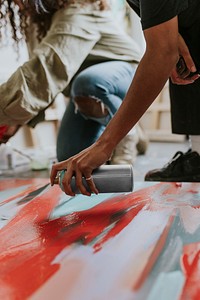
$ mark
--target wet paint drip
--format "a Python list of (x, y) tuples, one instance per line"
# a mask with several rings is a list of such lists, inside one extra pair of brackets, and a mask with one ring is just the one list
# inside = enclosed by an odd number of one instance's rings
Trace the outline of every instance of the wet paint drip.
[[(53, 211), (65, 200), (69, 203), (69, 197), (64, 198), (63, 193), (57, 185), (49, 189), (47, 181), (33, 180), (9, 180), (0, 180), (1, 200), (0, 213), (2, 208), (9, 203), (18, 207), (18, 211), (0, 231), (0, 261), (1, 265), (0, 274), (0, 298), (3, 299), (5, 288), (8, 299), (26, 299), (34, 294), (37, 299), (47, 299), (49, 291), (58, 286), (63, 287), (56, 291), (60, 298), (75, 299), (94, 299), (96, 290), (98, 290), (101, 299), (117, 299), (117, 295), (123, 295), (123, 299), (130, 299), (130, 294), (134, 295), (142, 293), (147, 296), (151, 290), (153, 296), (153, 285), (161, 273), (166, 274), (166, 278), (171, 278), (170, 275), (175, 265), (170, 260), (175, 252), (171, 246), (173, 241), (180, 240), (183, 245), (187, 242), (191, 248), (175, 247), (179, 249), (184, 249), (184, 253), (177, 252), (182, 260), (177, 273), (172, 273), (174, 277), (180, 278), (179, 288), (182, 288), (180, 274), (186, 278), (186, 283), (180, 293), (184, 294), (191, 289), (194, 293), (190, 293), (191, 299), (197, 299), (195, 295), (198, 291), (198, 281), (200, 269), (198, 261), (199, 253), (198, 246), (192, 257), (190, 253), (194, 253), (192, 241), (196, 238), (198, 244), (199, 230), (198, 218), (194, 219), (194, 223), (192, 229), (188, 227), (186, 219), (190, 216), (180, 210), (189, 206), (194, 211), (200, 206), (200, 185), (194, 184), (179, 185), (168, 183), (156, 184), (150, 187), (139, 190), (133, 193), (116, 195), (112, 194), (95, 205), (91, 204), (78, 211), (79, 206), (74, 207), (74, 211), (67, 212), (67, 204), (65, 207), (65, 215), (52, 220)], [(9, 190), (12, 186), (13, 192), (8, 198), (3, 198), (3, 191)], [(168, 253), (167, 263), (165, 267), (165, 253)], [(14, 192), (19, 186), (23, 188), (15, 194)], [(151, 287), (147, 284), (150, 277)], [(109, 294), (106, 287), (109, 282)], [(83, 201), (87, 201), (87, 197), (83, 197)], [(76, 198), (70, 200), (75, 202)]]

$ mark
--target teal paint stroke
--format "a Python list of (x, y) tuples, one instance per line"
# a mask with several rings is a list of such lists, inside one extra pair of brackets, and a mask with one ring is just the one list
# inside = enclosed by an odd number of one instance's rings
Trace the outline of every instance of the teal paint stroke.
[(11, 197), (16, 196), (17, 194), (22, 192), (27, 189), (32, 185), (30, 184), (26, 185), (23, 185), (18, 187), (6, 189), (2, 191), (0, 191), (0, 203)]
[(148, 297), (147, 296), (147, 300), (174, 300), (178, 300), (182, 290), (184, 283), (184, 277), (181, 271), (173, 271), (175, 272), (165, 273), (160, 273)]
[(50, 219), (54, 219), (65, 215), (70, 214), (74, 212), (86, 210), (91, 208), (106, 200), (114, 195), (113, 193), (101, 193), (103, 194), (93, 195), (89, 196), (91, 197), (85, 196), (80, 194), (76, 196), (71, 198), (57, 206), (51, 214)]

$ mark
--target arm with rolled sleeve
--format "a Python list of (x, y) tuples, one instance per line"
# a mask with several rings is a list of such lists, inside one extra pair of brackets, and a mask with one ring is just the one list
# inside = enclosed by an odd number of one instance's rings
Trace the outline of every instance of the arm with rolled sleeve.
[(85, 31), (81, 26), (81, 21), (75, 24), (71, 23), (68, 24), (67, 15), (59, 11), (59, 16), (53, 18), (52, 24), (50, 29), (46, 36), (35, 51), (34, 57), (17, 69), (9, 79), (0, 86), (0, 124), (6, 124), (10, 125), (15, 124), (21, 125), (26, 124), (40, 113), (44, 111), (54, 100), (56, 96), (66, 88), (70, 81), (92, 49), (100, 37), (98, 32)]

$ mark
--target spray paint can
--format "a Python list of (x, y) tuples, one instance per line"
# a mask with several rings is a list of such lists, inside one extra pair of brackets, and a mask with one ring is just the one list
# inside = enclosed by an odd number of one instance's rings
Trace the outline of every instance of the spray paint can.
[[(133, 191), (133, 169), (132, 165), (104, 165), (93, 171), (92, 176), (94, 182), (100, 194), (101, 193), (114, 193), (129, 192)], [(58, 175), (55, 179), (54, 183), (59, 184), (62, 190), (63, 190), (62, 182), (65, 172), (65, 170), (63, 170), (58, 173)], [(72, 190), (77, 194), (81, 194), (75, 183), (75, 177), (72, 177), (71, 186)], [(87, 190), (89, 190), (89, 188), (86, 181), (84, 177), (83, 177), (82, 181)]]

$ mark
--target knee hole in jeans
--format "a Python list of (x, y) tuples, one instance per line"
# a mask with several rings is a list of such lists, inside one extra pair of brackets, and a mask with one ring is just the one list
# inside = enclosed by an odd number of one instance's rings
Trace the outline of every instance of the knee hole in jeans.
[(91, 96), (92, 97), (81, 96), (77, 96), (74, 98), (74, 102), (77, 110), (78, 110), (83, 114), (89, 117), (91, 117), (100, 118), (108, 115), (109, 114), (108, 110), (105, 105), (101, 100)]

